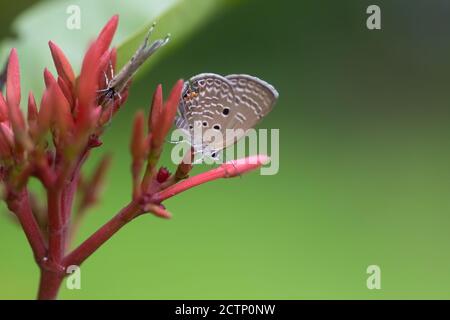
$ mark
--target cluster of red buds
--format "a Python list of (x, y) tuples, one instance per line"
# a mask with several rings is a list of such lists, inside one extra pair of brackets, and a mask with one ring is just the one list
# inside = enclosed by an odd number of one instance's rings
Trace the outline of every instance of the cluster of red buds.
[[(101, 135), (128, 96), (128, 86), (111, 95), (98, 93), (108, 86), (106, 74), (115, 69), (116, 51), (110, 45), (118, 24), (118, 17), (114, 16), (106, 25), (97, 38), (89, 47), (84, 57), (80, 73), (76, 76), (68, 60), (61, 49), (55, 43), (49, 42), (50, 49), (57, 72), (56, 77), (47, 68), (44, 72), (45, 90), (38, 106), (31, 92), (28, 97), (28, 110), (26, 118), (20, 109), (21, 95), (19, 65), (16, 49), (11, 50), (7, 67), (6, 98), (0, 93), (0, 177), (3, 188), (3, 197), (9, 209), (18, 220), (30, 244), (36, 261), (41, 271), (41, 278), (38, 299), (54, 299), (66, 274), (67, 267), (73, 265), (79, 266), (84, 261), (123, 226), (141, 214), (150, 213), (162, 218), (171, 218), (170, 214), (161, 203), (165, 200), (195, 186), (215, 179), (233, 177), (257, 168), (269, 160), (264, 155), (229, 162), (207, 172), (188, 178), (192, 165), (181, 162), (173, 175), (165, 167), (157, 168), (165, 139), (173, 124), (183, 87), (183, 81), (178, 80), (164, 103), (161, 85), (156, 88), (151, 105), (151, 111), (147, 122), (144, 112), (138, 112), (135, 118), (130, 146), (132, 161), (131, 167), (133, 187), (131, 200), (110, 220), (72, 251), (68, 250), (73, 233), (83, 212), (97, 201), (102, 183), (110, 161), (109, 154), (103, 158), (92, 176), (88, 178), (82, 177), (81, 168), (93, 149), (101, 146)], [(46, 192), (46, 198), (43, 202), (27, 188), (31, 177), (39, 180)], [(73, 204), (76, 195), (80, 200), (78, 207)]]

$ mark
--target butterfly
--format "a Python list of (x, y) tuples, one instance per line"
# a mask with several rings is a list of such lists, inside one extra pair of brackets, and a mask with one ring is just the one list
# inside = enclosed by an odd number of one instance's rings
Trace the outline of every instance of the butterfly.
[[(175, 123), (176, 127), (184, 131), (195, 151), (215, 158), (220, 151), (234, 144), (267, 115), (273, 108), (279, 96), (278, 92), (272, 85), (254, 76), (242, 74), (223, 76), (212, 73), (205, 73), (194, 76), (185, 82), (178, 108), (178, 113)], [(213, 132), (208, 138), (203, 134), (198, 140), (194, 133), (199, 131), (203, 132)], [(227, 130), (236, 130), (236, 135), (232, 137), (227, 137)], [(222, 137), (221, 139), (211, 138), (215, 134)]]

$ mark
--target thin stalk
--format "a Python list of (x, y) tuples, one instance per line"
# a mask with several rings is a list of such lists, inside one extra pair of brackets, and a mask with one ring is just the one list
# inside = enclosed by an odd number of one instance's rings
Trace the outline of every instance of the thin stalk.
[(65, 276), (50, 271), (41, 269), (40, 281), (39, 286), (37, 299), (42, 300), (54, 300), (56, 299), (62, 282)]
[(105, 224), (81, 244), (77, 248), (64, 258), (63, 263), (64, 266), (75, 265), (79, 266), (83, 262), (125, 225), (143, 212), (142, 211), (139, 204), (135, 202), (131, 202), (118, 213), (109, 221)]

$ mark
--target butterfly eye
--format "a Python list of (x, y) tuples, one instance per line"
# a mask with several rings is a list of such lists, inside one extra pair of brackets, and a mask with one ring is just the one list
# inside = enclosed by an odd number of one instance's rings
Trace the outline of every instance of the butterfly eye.
[(203, 123), (204, 128), (205, 127), (209, 125), (208, 124), (205, 120)]
[(229, 108), (224, 108), (222, 112), (224, 114), (222, 115), (226, 115), (225, 116), (229, 114), (230, 110)]
[(193, 125), (189, 125), (189, 129), (192, 130), (193, 129)]
[(216, 158), (216, 154), (217, 156), (216, 152), (212, 152), (214, 153), (211, 153), (211, 157), (214, 158)]
[(221, 128), (219, 124), (217, 124), (212, 127), (216, 130), (220, 130), (220, 128)]

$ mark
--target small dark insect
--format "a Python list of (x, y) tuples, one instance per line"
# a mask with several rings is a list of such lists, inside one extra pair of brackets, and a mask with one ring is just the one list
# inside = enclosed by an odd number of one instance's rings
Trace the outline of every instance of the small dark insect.
[(98, 91), (104, 102), (113, 101), (116, 96), (120, 98), (120, 94), (126, 86), (132, 77), (143, 63), (155, 52), (169, 41), (170, 37), (170, 33), (163, 39), (156, 40), (149, 45), (148, 42), (156, 24), (154, 22), (152, 26), (149, 30), (143, 42), (132, 57), (118, 73), (114, 76), (112, 66), (110, 63), (110, 79), (106, 74), (104, 74), (106, 82), (106, 88), (99, 90)]
[(105, 89), (97, 90), (100, 94), (98, 98), (102, 101), (102, 104), (106, 105), (110, 102), (114, 103), (116, 97), (120, 99), (122, 99), (120, 92), (116, 90), (116, 88), (111, 86), (110, 84), (112, 80), (113, 78), (114, 80), (114, 70), (111, 63), (110, 61), (109, 66), (109, 74), (110, 72), (109, 78), (105, 71), (103, 74), (105, 78), (106, 87)]

